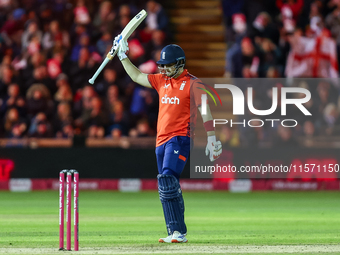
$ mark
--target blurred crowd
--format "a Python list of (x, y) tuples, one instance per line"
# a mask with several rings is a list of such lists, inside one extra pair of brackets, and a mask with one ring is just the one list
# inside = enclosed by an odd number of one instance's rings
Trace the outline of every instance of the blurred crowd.
[[(311, 79), (295, 78), (292, 80), (282, 79), (269, 79), (233, 80), (233, 82), (243, 89), (246, 102), (249, 95), (252, 99), (253, 107), (258, 110), (266, 110), (271, 109), (273, 102), (273, 89), (277, 88), (277, 108), (272, 114), (265, 116), (254, 115), (245, 104), (245, 115), (238, 116), (235, 120), (238, 124), (232, 125), (218, 125), (221, 129), (220, 140), (228, 147), (271, 147), (276, 148), (314, 146), (323, 146), (330, 147), (326, 143), (326, 137), (332, 137), (333, 140), (340, 136), (340, 100), (338, 91), (340, 84), (328, 79)], [(282, 116), (281, 101), (281, 90), (284, 86), (289, 87), (295, 87), (307, 89), (311, 94), (311, 99), (303, 105), (311, 115), (306, 115), (296, 106), (292, 104), (287, 104), (286, 111), (286, 115)], [(287, 98), (294, 99), (305, 98), (307, 94), (301, 93), (287, 94)], [(317, 144), (309, 142), (319, 136), (322, 137), (321, 143)], [(248, 95), (248, 87), (252, 87), (252, 94)], [(248, 120), (252, 120), (249, 124)]]
[[(308, 140), (320, 136), (340, 136), (340, 103), (339, 69), (338, 64), (340, 60), (340, 0), (241, 0), (236, 2), (232, 0), (222, 0), (226, 30), (226, 37), (227, 45), (225, 77), (244, 78), (249, 85), (254, 87), (254, 104), (256, 109), (270, 109), (272, 100), (271, 86), (267, 86), (264, 79), (251, 82), (248, 78), (281, 78), (274, 87), (278, 87), (279, 93), (282, 86), (304, 87), (312, 93), (312, 100), (304, 105), (312, 113), (312, 117), (302, 117), (296, 106), (286, 117), (298, 120), (298, 126), (294, 128), (285, 128), (280, 125), (276, 125), (272, 128), (263, 127), (255, 128), (243, 127), (223, 128), (221, 136), (225, 143), (233, 147), (244, 146), (254, 147), (259, 146), (285, 147), (306, 146)], [(313, 80), (298, 79), (293, 83), (290, 78), (320, 78)], [(254, 119), (262, 116), (253, 116), (249, 114), (247, 119)], [(272, 118), (284, 119), (279, 113)]]
[(228, 46), (226, 57), (226, 77), (249, 78), (260, 77), (267, 78), (288, 77), (339, 78), (339, 73), (340, 23), (340, 0), (241, 0), (236, 3), (231, 0), (222, 0), (226, 27), (226, 38)]
[[(122, 136), (141, 137), (155, 135), (158, 106), (158, 96), (156, 91), (136, 85), (126, 74), (117, 57), (110, 62), (92, 86), (88, 82), (112, 46), (113, 39), (141, 9), (147, 9), (148, 17), (129, 39), (129, 59), (145, 73), (156, 73), (160, 50), (173, 40), (167, 15), (160, 1), (146, 0), (0, 0), (0, 138), (45, 137), (68, 138), (78, 134), (96, 138), (109, 137), (118, 138)], [(275, 85), (279, 90), (283, 86), (304, 87), (312, 92), (312, 100), (305, 106), (312, 112), (312, 117), (305, 117), (293, 112), (293, 117), (300, 121), (296, 128), (283, 128), (279, 124), (273, 128), (261, 127), (257, 128), (241, 127), (236, 128), (222, 127), (220, 139), (228, 146), (259, 146), (269, 143), (274, 146), (299, 146), (297, 137), (333, 136), (340, 135), (340, 85), (326, 79), (339, 77), (340, 39), (340, 0), (221, 0), (223, 10), (227, 45), (225, 77), (237, 78), (271, 78), (300, 77), (325, 78), (314, 82), (299, 80), (296, 84), (281, 80)], [(256, 109), (269, 109), (271, 105), (271, 86), (260, 84), (249, 82), (254, 88), (254, 104)]]
[(12, 138), (33, 137), (46, 138), (50, 137), (69, 138), (76, 134), (99, 138), (127, 136), (138, 137), (155, 135), (158, 106), (158, 96), (154, 90), (138, 86), (129, 79), (117, 57), (110, 62), (91, 87), (88, 82), (112, 46), (113, 39), (141, 9), (147, 9), (148, 17), (129, 39), (129, 59), (145, 73), (156, 73), (160, 51), (172, 37), (168, 27), (168, 19), (162, 6), (154, 1), (117, 0), (113, 1), (97, 0), (0, 0), (0, 138)]

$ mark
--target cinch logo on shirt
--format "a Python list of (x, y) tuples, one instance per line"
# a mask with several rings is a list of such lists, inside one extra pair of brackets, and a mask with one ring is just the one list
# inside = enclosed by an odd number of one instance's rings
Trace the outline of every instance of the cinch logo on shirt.
[(172, 98), (169, 97), (165, 94), (164, 98), (163, 96), (161, 102), (164, 104), (179, 104), (180, 102), (179, 97), (178, 99), (175, 95), (175, 97), (170, 97)]

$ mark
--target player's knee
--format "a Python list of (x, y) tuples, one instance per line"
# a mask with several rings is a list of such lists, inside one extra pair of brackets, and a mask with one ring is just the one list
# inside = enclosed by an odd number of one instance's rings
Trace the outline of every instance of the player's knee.
[(174, 175), (160, 174), (157, 176), (158, 180), (158, 187), (160, 199), (162, 201), (174, 199), (179, 198), (182, 196), (182, 192), (180, 188), (180, 185), (177, 179)]

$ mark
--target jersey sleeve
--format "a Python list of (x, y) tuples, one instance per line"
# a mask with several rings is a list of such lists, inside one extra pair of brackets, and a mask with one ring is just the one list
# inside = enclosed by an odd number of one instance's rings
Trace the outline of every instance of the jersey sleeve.
[(208, 94), (204, 91), (206, 90), (204, 83), (199, 79), (194, 79), (191, 84), (190, 95), (192, 101), (196, 107), (200, 106), (201, 105), (202, 97), (203, 94)]
[(160, 74), (149, 74), (148, 77), (148, 79), (153, 89), (154, 88), (157, 92), (159, 89), (159, 87), (161, 83), (162, 75)]

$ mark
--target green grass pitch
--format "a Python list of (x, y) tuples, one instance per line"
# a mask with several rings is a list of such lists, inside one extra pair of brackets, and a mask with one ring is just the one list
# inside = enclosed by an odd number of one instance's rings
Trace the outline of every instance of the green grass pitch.
[[(98, 249), (99, 255), (101, 250), (107, 252), (112, 248), (112, 254), (117, 247), (127, 252), (122, 254), (138, 254), (146, 250), (147, 254), (156, 254), (157, 249), (165, 249), (158, 254), (165, 254), (167, 249), (187, 247), (181, 252), (176, 254), (205, 254), (204, 249), (200, 251), (199, 247), (210, 248), (227, 246), (233, 247), (272, 246), (287, 245), (283, 247), (303, 245), (325, 245), (325, 247), (339, 247), (340, 241), (340, 211), (339, 192), (259, 192), (236, 194), (225, 192), (183, 192), (186, 208), (186, 221), (188, 229), (188, 244), (159, 244), (158, 239), (167, 235), (160, 201), (157, 192), (125, 193), (109, 191), (80, 191), (79, 202), (80, 221), (79, 232), (80, 251), (89, 252), (83, 254), (93, 254), (90, 249)], [(53, 191), (22, 193), (0, 192), (0, 251), (18, 253), (19, 248), (28, 248), (27, 254), (35, 248), (42, 249), (48, 249), (57, 251), (59, 239), (58, 218), (58, 191)], [(274, 250), (274, 254), (283, 254), (286, 250)], [(198, 249), (196, 253), (189, 249)], [(244, 251), (236, 254), (250, 253)], [(335, 252), (324, 254), (339, 254)]]

